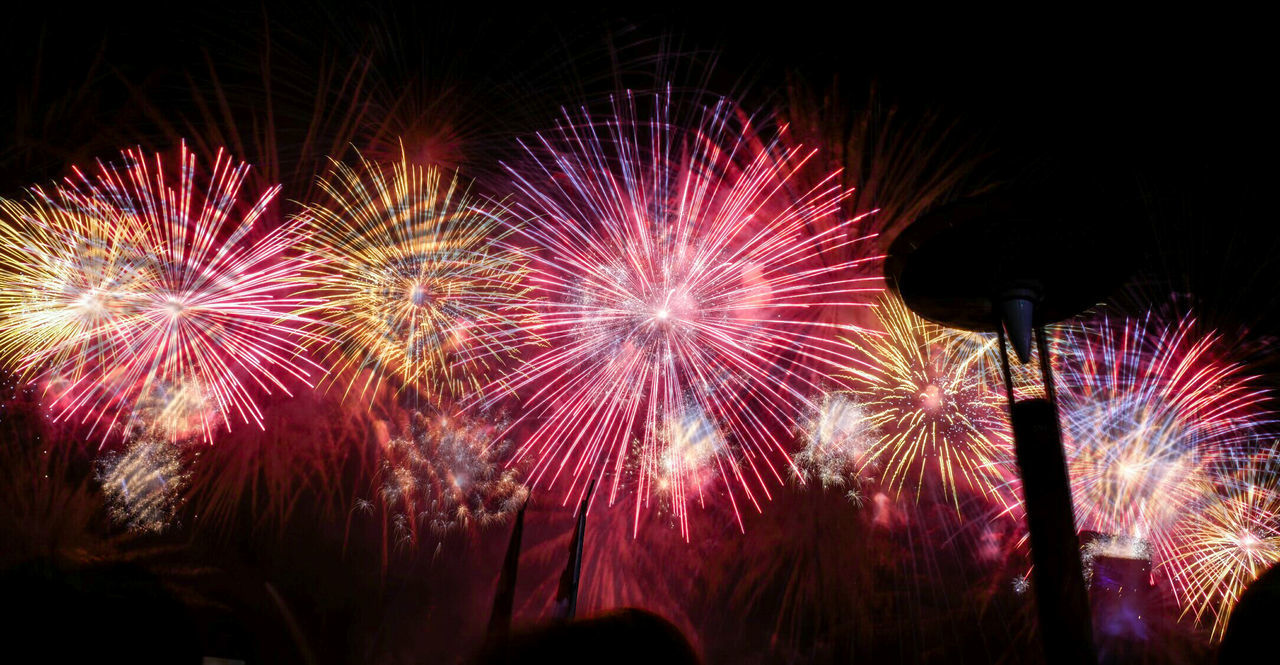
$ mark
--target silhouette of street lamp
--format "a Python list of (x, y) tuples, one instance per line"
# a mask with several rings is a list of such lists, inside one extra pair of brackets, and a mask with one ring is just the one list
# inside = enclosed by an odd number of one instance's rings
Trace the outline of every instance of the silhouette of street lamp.
[[(1096, 663), (1088, 602), (1057, 413), (1056, 396), (1044, 326), (1076, 316), (1106, 297), (1124, 278), (1133, 260), (1128, 250), (1131, 226), (1117, 209), (1072, 209), (1062, 201), (1001, 193), (956, 202), (927, 213), (904, 230), (891, 244), (885, 264), (887, 284), (920, 317), (944, 326), (998, 334), (1017, 461), (1022, 482), (1033, 561), (1033, 579), (1043, 646), (1049, 663)], [(1033, 337), (1037, 347), (1046, 398), (1015, 398), (1008, 348), (1011, 344), (1019, 364), (1030, 361)]]

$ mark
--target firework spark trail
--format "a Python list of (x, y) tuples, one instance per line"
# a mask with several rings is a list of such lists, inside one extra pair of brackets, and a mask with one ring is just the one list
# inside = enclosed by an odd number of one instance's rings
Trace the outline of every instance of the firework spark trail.
[[(833, 175), (796, 193), (794, 175), (813, 153), (784, 145), (780, 137), (763, 142), (752, 125), (726, 100), (704, 110), (696, 126), (683, 128), (670, 121), (672, 102), (670, 91), (653, 97), (652, 117), (640, 120), (632, 93), (615, 97), (611, 116), (601, 119), (567, 112), (557, 131), (524, 146), (530, 158), (528, 167), (507, 167), (523, 200), (515, 209), (527, 222), (519, 234), (537, 248), (530, 281), (548, 297), (538, 331), (550, 345), (511, 376), (510, 387), (528, 391), (522, 422), (540, 423), (520, 448), (535, 457), (531, 483), (555, 484), (564, 473), (571, 478), (565, 501), (582, 494), (589, 478), (612, 475), (608, 503), (617, 502), (633, 447), (645, 461), (635, 476), (635, 523), (655, 492), (668, 491), (681, 531), (688, 535), (686, 502), (706, 499), (704, 472), (721, 478), (736, 515), (742, 498), (759, 508), (758, 494), (769, 495), (769, 482), (782, 482), (781, 467), (789, 464), (784, 440), (819, 382), (808, 374), (855, 362), (828, 332), (849, 327), (814, 320), (823, 307), (869, 306), (862, 294), (879, 290), (861, 271), (876, 258), (867, 237), (856, 232), (858, 219), (837, 219), (843, 194)], [(729, 445), (668, 456), (681, 422), (701, 421), (695, 447), (722, 440)], [(664, 465), (675, 474), (663, 483), (654, 470), (677, 457), (683, 461)]]
[(1003, 397), (988, 384), (980, 372), (975, 371), (972, 353), (959, 353), (944, 330), (915, 316), (898, 298), (882, 297), (876, 316), (884, 330), (878, 334), (865, 333), (845, 339), (851, 348), (872, 362), (866, 369), (848, 367), (849, 393), (865, 405), (870, 425), (882, 433), (866, 452), (864, 465), (877, 464), (886, 487), (900, 493), (905, 486), (914, 485), (917, 499), (932, 474), (936, 474), (945, 494), (959, 511), (959, 491), (964, 484), (986, 497), (996, 497), (1004, 482), (1010, 457), (1009, 434)]
[[(57, 347), (65, 342), (53, 336), (52, 352), (21, 352), (21, 368), (42, 378), (53, 397), (55, 419), (69, 419), (77, 414), (94, 429), (107, 422), (105, 438), (118, 425), (128, 432), (141, 416), (136, 407), (150, 396), (193, 381), (207, 390), (216, 406), (210, 416), (229, 428), (231, 414), (262, 425), (253, 390), (290, 392), (282, 375), (308, 384), (319, 367), (301, 356), (301, 340), (320, 336), (300, 329), (313, 323), (301, 314), (311, 301), (293, 296), (312, 260), (288, 253), (300, 240), (300, 225), (289, 224), (252, 238), (257, 221), (279, 190), (270, 188), (244, 214), (238, 214), (240, 188), (250, 167), (219, 153), (208, 176), (206, 189), (197, 193), (196, 161), (184, 144), (180, 149), (176, 180), (159, 155), (152, 166), (137, 149), (123, 151), (123, 168), (103, 163), (93, 179), (78, 171), (57, 188), (57, 197), (42, 197), (46, 217), (37, 219), (54, 233), (74, 234), (94, 238), (127, 238), (128, 244), (108, 244), (107, 257), (126, 256), (106, 264), (112, 268), (107, 278), (95, 281), (111, 286), (110, 297), (118, 301), (104, 317), (85, 318), (72, 296), (30, 307), (26, 302), (40, 297), (29, 290), (9, 297), (20, 323), (25, 312), (51, 311), (66, 326), (80, 326), (71, 338), (75, 345), (104, 350), (73, 358)], [(101, 267), (80, 265), (85, 260), (65, 253), (41, 258), (29, 271), (45, 271), (66, 290), (80, 288), (89, 295), (93, 280), (66, 280), (66, 275), (95, 275)], [(55, 228), (70, 219), (87, 220), (79, 226)], [(129, 277), (117, 277), (117, 265), (128, 265)]]
[(1221, 639), (1228, 619), (1244, 588), (1266, 570), (1280, 561), (1280, 451), (1274, 445), (1241, 460), (1231, 460), (1215, 465), (1215, 490), (1208, 499), (1181, 519), (1172, 538), (1176, 545), (1175, 553), (1167, 566), (1186, 613), (1193, 613), (1197, 622), (1212, 617), (1211, 637), (1215, 640)]
[(385, 374), (436, 399), (456, 399), (484, 391), (494, 366), (514, 355), (521, 345), (538, 341), (526, 333), (536, 322), (524, 281), (527, 271), (524, 252), (503, 243), (513, 227), (498, 222), (494, 213), (477, 209), (456, 177), (445, 186), (438, 170), (411, 165), (404, 157), (389, 170), (362, 158), (356, 167), (336, 162), (321, 188), (330, 197), (327, 203), (308, 206), (305, 216), (317, 231), (307, 246), (323, 262), (316, 292), (326, 301), (321, 311), (332, 322), (337, 345), (328, 346), (335, 379), (347, 370), (375, 368), (358, 392), (369, 393), (375, 373)]

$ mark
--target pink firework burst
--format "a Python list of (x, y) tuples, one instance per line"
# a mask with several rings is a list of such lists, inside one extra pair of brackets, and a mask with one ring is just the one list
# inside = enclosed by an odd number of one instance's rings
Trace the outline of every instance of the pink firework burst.
[[(157, 156), (151, 162), (136, 150), (123, 151), (123, 166), (102, 164), (94, 178), (77, 171), (57, 189), (59, 205), (95, 219), (95, 224), (127, 228), (136, 275), (113, 293), (112, 316), (95, 319), (95, 326), (81, 332), (81, 343), (107, 351), (90, 356), (88, 364), (72, 361), (41, 368), (57, 420), (77, 417), (95, 429), (154, 430), (174, 415), (167, 411), (183, 407), (185, 420), (196, 419), (206, 441), (215, 425), (230, 426), (232, 417), (263, 425), (256, 399), (275, 390), (289, 394), (288, 380), (310, 384), (321, 369), (303, 356), (301, 342), (317, 333), (303, 330), (312, 322), (301, 313), (313, 303), (294, 296), (313, 261), (291, 251), (302, 236), (296, 222), (266, 231), (257, 223), (280, 188), (269, 188), (250, 205), (241, 202), (241, 187), (250, 168), (220, 152), (206, 177), (198, 177), (195, 156), (182, 144), (176, 165)], [(201, 395), (197, 414), (165, 397), (181, 386), (193, 386)]]
[(685, 127), (673, 121), (671, 92), (654, 96), (643, 119), (631, 92), (616, 97), (606, 118), (567, 112), (556, 130), (526, 145), (528, 163), (509, 169), (521, 197), (512, 210), (525, 224), (516, 232), (537, 249), (530, 280), (546, 299), (544, 318), (537, 331), (549, 344), (506, 379), (527, 401), (521, 420), (532, 428), (517, 454), (534, 458), (530, 484), (568, 483), (567, 499), (581, 496), (590, 478), (600, 478), (611, 505), (626, 490), (634, 490), (635, 531), (643, 508), (656, 501), (671, 511), (687, 539), (687, 505), (713, 493), (727, 497), (736, 515), (744, 500), (759, 509), (759, 498), (794, 472), (788, 452), (790, 435), (828, 372), (851, 360), (834, 333), (853, 326), (822, 318), (828, 308), (869, 305), (870, 294), (879, 291), (873, 244), (857, 222), (838, 214), (845, 194), (835, 172), (817, 183), (800, 183), (797, 174), (814, 152), (784, 143), (785, 129), (768, 138), (733, 104), (722, 99)]

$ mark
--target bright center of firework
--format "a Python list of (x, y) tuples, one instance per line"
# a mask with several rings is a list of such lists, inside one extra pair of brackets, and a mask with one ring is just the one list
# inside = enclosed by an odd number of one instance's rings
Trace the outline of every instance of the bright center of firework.
[(925, 387), (920, 396), (922, 405), (926, 410), (933, 411), (937, 410), (942, 404), (943, 398), (943, 394), (941, 390), (937, 385), (930, 383)]
[(186, 308), (183, 302), (175, 300), (170, 300), (165, 304), (165, 308), (169, 313), (171, 317), (180, 317), (184, 312)]
[(90, 291), (81, 295), (76, 304), (77, 308), (86, 315), (91, 316), (96, 316), (100, 315), (106, 311), (106, 301), (102, 294), (95, 291)]
[(433, 299), (429, 289), (422, 283), (416, 282), (411, 284), (408, 294), (408, 300), (413, 306), (422, 307), (432, 303)]
[[(693, 299), (679, 293), (666, 292), (647, 301), (651, 304), (647, 307), (648, 317), (648, 322), (657, 326), (662, 330), (670, 332), (675, 330), (677, 325), (693, 319), (697, 312), (697, 305)], [(642, 307), (640, 311), (644, 312), (646, 308)]]
[(1250, 532), (1244, 531), (1238, 539), (1238, 545), (1241, 549), (1250, 550), (1258, 546), (1260, 541)]

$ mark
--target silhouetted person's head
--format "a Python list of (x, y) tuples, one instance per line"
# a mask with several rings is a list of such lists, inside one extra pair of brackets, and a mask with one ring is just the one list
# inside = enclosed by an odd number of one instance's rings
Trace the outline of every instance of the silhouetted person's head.
[[(1223, 665), (1268, 662), (1280, 655), (1280, 644), (1277, 640), (1280, 623), (1280, 564), (1269, 569), (1248, 586), (1231, 615), (1219, 651), (1219, 663)], [(1261, 661), (1258, 657), (1266, 655)]]
[(699, 661), (691, 645), (676, 626), (657, 615), (643, 610), (628, 608), (593, 617), (567, 622), (551, 624), (511, 634), (508, 638), (488, 643), (474, 661), (478, 665), (498, 665), (521, 663), (551, 663), (566, 665), (607, 662), (618, 665), (661, 663), (665, 665), (697, 665)]

